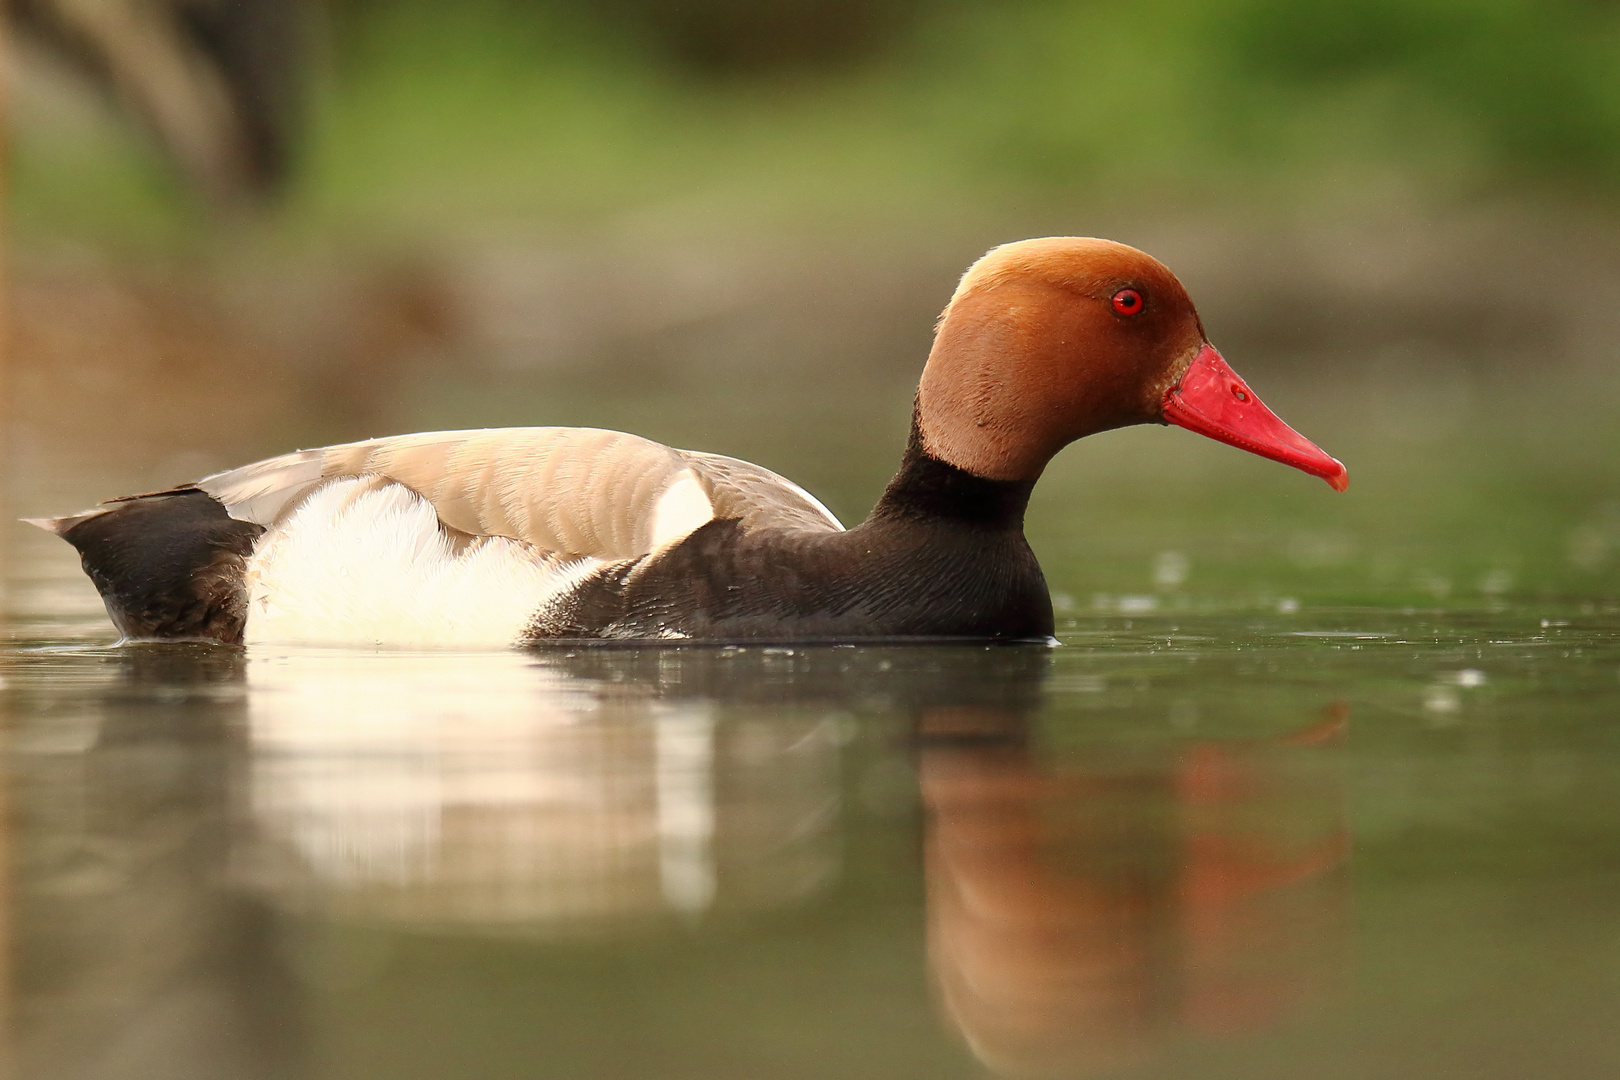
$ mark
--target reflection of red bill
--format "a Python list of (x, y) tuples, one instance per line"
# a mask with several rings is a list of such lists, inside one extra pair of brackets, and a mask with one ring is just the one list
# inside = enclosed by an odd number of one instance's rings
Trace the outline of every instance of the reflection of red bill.
[(1268, 409), (1211, 345), (1205, 344), (1178, 384), (1167, 391), (1163, 400), (1164, 420), (1206, 436), (1321, 477), (1340, 493), (1348, 487), (1348, 474), (1345, 466), (1299, 434)]
[(1348, 931), (1350, 834), (1343, 812), (1341, 779), (1334, 764), (1348, 725), (1348, 708), (1337, 702), (1322, 721), (1281, 738), (1255, 743), (1207, 743), (1190, 746), (1180, 757), (1174, 780), (1183, 817), (1179, 918), (1182, 935), (1182, 1020), (1191, 1030), (1224, 1035), (1260, 1032), (1297, 1012), (1302, 1002), (1339, 991)]

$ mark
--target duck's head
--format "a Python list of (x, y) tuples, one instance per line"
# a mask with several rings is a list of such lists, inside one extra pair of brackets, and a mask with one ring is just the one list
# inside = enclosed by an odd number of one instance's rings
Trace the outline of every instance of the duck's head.
[(1052, 456), (1073, 440), (1100, 431), (1140, 423), (1172, 423), (1321, 477), (1340, 492), (1349, 484), (1345, 467), (1274, 416), (1208, 341), (1194, 305), (1180, 282), (1163, 264), (1134, 248), (1102, 239), (1059, 237), (1020, 241), (993, 249), (967, 271), (943, 314), (919, 388), (917, 420), (924, 448), (935, 457), (989, 480), (1035, 480)]

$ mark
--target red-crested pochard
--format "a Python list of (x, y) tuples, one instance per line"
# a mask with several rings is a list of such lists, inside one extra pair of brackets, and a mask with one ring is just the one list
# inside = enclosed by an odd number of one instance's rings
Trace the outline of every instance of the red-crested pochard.
[(1076, 438), (1136, 423), (1172, 423), (1300, 469), (1345, 490), (1347, 470), (1269, 411), (1209, 343), (1189, 295), (1168, 268), (1138, 250), (1098, 238), (1031, 239), (998, 247), (972, 265), (943, 312), (917, 394), (910, 440), (899, 470), (866, 521), (848, 531), (811, 494), (759, 466), (717, 455), (673, 449), (633, 435), (582, 428), (519, 428), (413, 434), (297, 452), (217, 474), (172, 490), (115, 500), (78, 515), (34, 521), (75, 546), (116, 627), (128, 638), (290, 643), (489, 646), (577, 639), (729, 641), (814, 641), (892, 638), (1048, 639), (1055, 628), (1047, 586), (1021, 528), (1031, 489), (1051, 457)]

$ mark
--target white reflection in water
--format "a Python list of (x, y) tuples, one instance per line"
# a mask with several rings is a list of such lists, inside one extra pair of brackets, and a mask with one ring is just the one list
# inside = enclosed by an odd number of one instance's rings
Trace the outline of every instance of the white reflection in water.
[(704, 910), (713, 899), (716, 883), (710, 846), (714, 831), (713, 759), (714, 755), (714, 718), (706, 708), (663, 709), (657, 719), (656, 765), (658, 830), (660, 846), (660, 875), (663, 895), (673, 907), (687, 912)]
[(536, 929), (573, 929), (594, 921), (789, 904), (812, 894), (837, 874), (837, 726), (801, 713), (721, 706), (709, 699), (663, 700), (658, 684), (577, 678), (520, 654), (371, 654), (313, 651), (249, 654), (250, 804), (256, 833), (241, 870), (284, 904), (403, 921)]

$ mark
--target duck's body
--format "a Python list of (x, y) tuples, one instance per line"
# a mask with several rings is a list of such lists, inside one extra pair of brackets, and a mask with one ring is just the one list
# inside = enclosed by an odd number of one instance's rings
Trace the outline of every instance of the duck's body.
[(1029, 493), (1049, 457), (1078, 436), (1133, 422), (1174, 422), (1322, 475), (1341, 488), (1344, 469), (1271, 416), (1208, 345), (1185, 293), (1167, 270), (1139, 252), (1103, 241), (1060, 238), (1001, 247), (974, 265), (946, 311), (920, 388), (911, 439), (900, 470), (867, 520), (847, 531), (816, 499), (780, 476), (737, 459), (673, 449), (631, 435), (573, 427), (426, 433), (304, 451), (225, 472), (174, 490), (114, 501), (80, 515), (36, 521), (77, 547), (115, 625), (127, 637), (278, 643), (499, 646), (562, 640), (828, 641), (884, 638), (1047, 639), (1054, 629), (1046, 585), (1021, 529)]
[[(1021, 532), (1030, 485), (978, 479), (927, 455), (915, 442), (903, 468), (868, 521), (846, 531), (820, 503), (783, 478), (735, 459), (677, 451), (625, 434), (569, 427), (432, 433), (303, 452), (206, 478), (194, 486), (115, 502), (86, 515), (47, 523), (79, 549), (117, 627), (129, 638), (209, 638), (226, 642), (503, 646), (562, 639), (821, 640), (918, 636), (1041, 639), (1052, 634), (1051, 608), (1039, 567)], [(469, 493), (499, 490), (502, 472), (518, 477), (539, 471), (570, 478), (549, 486), (505, 488), (510, 497), (476, 504)], [(567, 500), (523, 498), (524, 493), (568, 493)], [(422, 482), (427, 468), (437, 471), (438, 484)]]

